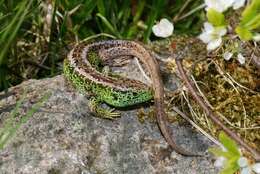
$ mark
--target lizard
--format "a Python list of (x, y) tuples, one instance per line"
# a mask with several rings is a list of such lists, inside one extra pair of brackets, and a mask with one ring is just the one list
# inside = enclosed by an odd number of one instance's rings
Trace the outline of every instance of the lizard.
[[(82, 92), (90, 92), (99, 97), (98, 100), (116, 108), (132, 106), (149, 101), (153, 99), (156, 110), (156, 118), (158, 126), (163, 136), (172, 149), (176, 151), (176, 152), (185, 156), (199, 156), (199, 155), (189, 151), (176, 144), (172, 137), (166, 124), (166, 114), (163, 107), (164, 101), (164, 91), (162, 79), (160, 75), (159, 64), (149, 51), (141, 44), (139, 42), (127, 40), (105, 40), (91, 43), (81, 43), (75, 46), (69, 53), (67, 57), (64, 61), (64, 74), (67, 79)], [(149, 86), (139, 81), (119, 76), (115, 77), (107, 75), (97, 70), (98, 64), (104, 62), (122, 57), (130, 57), (128, 56), (135, 57), (144, 65), (151, 77), (152, 83), (152, 87)], [(104, 118), (112, 119), (118, 115), (112, 115)], [(98, 57), (98, 62), (92, 60)]]

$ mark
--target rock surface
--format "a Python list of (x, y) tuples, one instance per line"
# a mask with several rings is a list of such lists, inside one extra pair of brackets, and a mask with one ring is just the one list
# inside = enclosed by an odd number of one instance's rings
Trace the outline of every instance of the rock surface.
[(88, 108), (88, 99), (71, 88), (66, 83), (62, 75), (53, 78), (40, 80), (30, 80), (10, 89), (6, 97), (0, 92), (0, 128), (1, 128), (15, 106), (16, 103), (25, 91), (25, 98), (19, 110), (20, 116), (25, 113), (47, 92), (51, 93), (50, 97), (38, 111), (18, 130), (16, 134), (6, 145), (4, 149), (0, 151), (0, 174), (11, 174), (16, 173), (29, 174), (33, 173), (42, 174), (72, 174), (76, 173), (89, 174), (129, 174), (134, 173), (151, 174), (155, 173), (168, 174), (172, 173), (177, 174), (189, 174), (193, 173), (204, 174), (214, 174), (218, 171), (214, 168), (212, 156), (204, 153), (210, 144), (208, 140), (200, 134), (193, 131), (189, 125), (185, 126), (174, 124), (170, 126), (173, 134), (178, 144), (194, 151), (202, 152), (206, 156), (200, 157), (186, 157), (170, 151), (156, 124), (148, 121), (140, 123), (137, 118), (137, 110), (131, 110), (119, 111), (123, 116), (112, 121), (93, 117)]

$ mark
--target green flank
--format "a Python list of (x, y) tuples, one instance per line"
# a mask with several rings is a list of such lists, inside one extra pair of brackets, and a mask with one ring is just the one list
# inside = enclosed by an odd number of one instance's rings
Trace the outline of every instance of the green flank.
[(67, 60), (65, 60), (64, 63), (64, 74), (67, 79), (71, 81), (74, 86), (80, 91), (83, 93), (91, 93), (95, 95), (100, 100), (98, 101), (104, 102), (112, 106), (117, 107), (126, 107), (130, 106), (135, 105), (149, 101), (153, 98), (153, 94), (152, 91), (148, 90), (132, 91), (131, 90), (127, 91), (121, 91), (113, 89), (109, 87), (104, 86), (85, 79), (75, 72), (74, 70), (69, 64)]

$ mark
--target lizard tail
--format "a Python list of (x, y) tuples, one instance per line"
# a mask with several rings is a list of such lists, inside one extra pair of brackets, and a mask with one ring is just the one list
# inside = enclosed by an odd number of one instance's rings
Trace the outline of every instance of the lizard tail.
[(155, 58), (151, 54), (151, 53), (144, 48), (141, 44), (135, 43), (135, 47), (138, 49), (138, 53), (132, 54), (140, 58), (141, 57), (140, 61), (142, 61), (147, 67), (152, 79), (154, 92), (154, 99), (156, 108), (157, 118), (158, 125), (165, 139), (172, 149), (181, 154), (187, 156), (202, 156), (202, 155), (190, 152), (181, 147), (176, 144), (171, 135), (166, 123), (166, 115), (164, 111), (164, 105), (163, 107), (164, 99), (164, 90), (162, 78), (161, 78), (159, 65)]
[(171, 147), (174, 150), (178, 153), (179, 153), (185, 156), (203, 156), (199, 154), (198, 154), (188, 151), (181, 147), (176, 144), (172, 137), (168, 128), (166, 124), (165, 116), (162, 104), (162, 102), (158, 102), (155, 98), (155, 103), (157, 110), (156, 108), (157, 116), (157, 121), (160, 129), (162, 133), (162, 134), (167, 142)]

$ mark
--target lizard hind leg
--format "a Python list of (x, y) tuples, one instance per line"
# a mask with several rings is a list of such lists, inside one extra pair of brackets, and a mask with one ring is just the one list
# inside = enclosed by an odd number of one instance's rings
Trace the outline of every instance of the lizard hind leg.
[(103, 108), (101, 105), (102, 100), (99, 97), (95, 98), (97, 97), (92, 97), (89, 102), (89, 107), (91, 112), (95, 113), (95, 116), (106, 119), (108, 119), (112, 120), (118, 117), (120, 117), (120, 113), (116, 112), (114, 112), (115, 109), (114, 108), (110, 109), (106, 108)]

